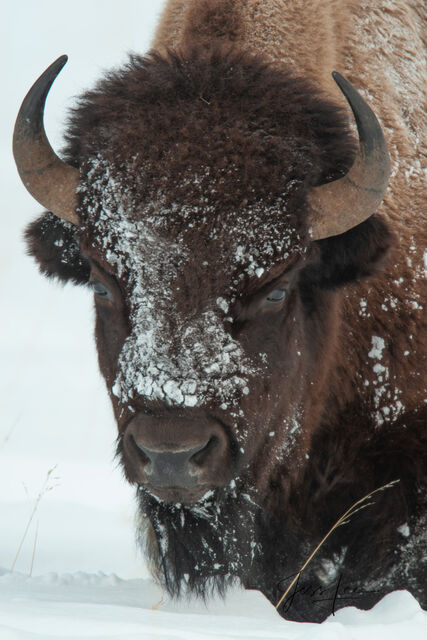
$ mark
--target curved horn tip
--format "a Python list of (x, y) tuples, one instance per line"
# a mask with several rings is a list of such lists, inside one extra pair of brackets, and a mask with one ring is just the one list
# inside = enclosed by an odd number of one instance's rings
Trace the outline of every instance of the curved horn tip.
[(55, 70), (55, 77), (58, 75), (68, 61), (68, 54), (64, 54), (60, 56), (46, 69), (45, 74), (49, 71), (54, 72)]
[[(52, 82), (59, 74), (69, 59), (67, 54), (63, 54), (57, 58), (54, 62), (49, 65), (44, 72), (40, 77), (46, 74), (52, 77)], [(35, 85), (38, 82), (36, 81)]]
[(64, 67), (68, 60), (68, 55), (66, 54), (62, 54), (52, 63), (51, 64), (46, 70), (58, 66), (58, 73)]
[(347, 83), (348, 83), (348, 80), (341, 74), (335, 70), (331, 72), (331, 74), (336, 83), (339, 84), (339, 82), (343, 81)]

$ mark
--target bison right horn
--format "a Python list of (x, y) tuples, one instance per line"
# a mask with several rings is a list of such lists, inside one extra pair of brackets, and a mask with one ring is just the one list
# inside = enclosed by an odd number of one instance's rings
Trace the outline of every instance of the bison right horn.
[(55, 153), (50, 145), (45, 132), (43, 121), (44, 108), (47, 95), (55, 79), (67, 61), (67, 56), (63, 55), (50, 65), (29, 90), (20, 108), (15, 125), (13, 140), (13, 151), (15, 160), (22, 182), (31, 195), (43, 206), (58, 217), (77, 225), (79, 221), (76, 211), (76, 190), (79, 180), (79, 171), (59, 158)]
[(341, 234), (359, 224), (371, 216), (381, 203), (388, 184), (390, 173), (390, 161), (386, 142), (380, 125), (375, 115), (369, 106), (347, 79), (333, 71), (333, 78), (346, 98), (353, 112), (356, 121), (359, 137), (359, 149), (354, 164), (346, 175), (335, 181), (313, 188), (308, 199), (313, 212), (308, 222), (311, 239), (318, 240)]

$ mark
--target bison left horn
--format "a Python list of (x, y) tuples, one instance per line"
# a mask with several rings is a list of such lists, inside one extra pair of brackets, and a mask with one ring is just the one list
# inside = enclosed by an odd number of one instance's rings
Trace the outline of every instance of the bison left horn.
[(50, 145), (45, 132), (43, 121), (44, 108), (47, 95), (55, 79), (67, 61), (67, 56), (63, 55), (50, 65), (30, 89), (21, 106), (16, 121), (13, 138), (13, 151), (15, 160), (21, 180), (31, 195), (43, 206), (58, 217), (77, 225), (79, 221), (76, 211), (76, 190), (79, 179), (79, 171), (59, 158), (55, 153)]
[(309, 202), (313, 212), (308, 221), (309, 232), (313, 240), (318, 240), (341, 234), (361, 223), (373, 214), (381, 203), (388, 184), (390, 173), (390, 161), (386, 142), (380, 125), (374, 113), (350, 82), (337, 72), (333, 72), (332, 76), (351, 107), (356, 121), (359, 138), (359, 148), (354, 164), (346, 175), (335, 181), (313, 188), (310, 193)]

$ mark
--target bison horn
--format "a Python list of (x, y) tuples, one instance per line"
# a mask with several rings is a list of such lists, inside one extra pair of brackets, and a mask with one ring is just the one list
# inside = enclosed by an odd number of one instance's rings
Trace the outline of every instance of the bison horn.
[(66, 163), (57, 156), (50, 145), (45, 132), (43, 121), (44, 108), (47, 95), (55, 79), (67, 61), (67, 56), (63, 55), (50, 65), (30, 89), (23, 102), (18, 114), (15, 126), (13, 140), (13, 151), (19, 174), (23, 183), (31, 195), (43, 206), (57, 216), (74, 224), (80, 224), (76, 211), (76, 190), (79, 178), (79, 170)]
[(312, 189), (309, 200), (313, 212), (308, 222), (311, 237), (315, 240), (322, 239), (341, 234), (359, 224), (372, 215), (381, 203), (388, 184), (390, 173), (390, 161), (386, 142), (380, 125), (374, 113), (350, 82), (337, 72), (333, 72), (333, 77), (351, 107), (356, 121), (359, 138), (359, 149), (354, 164), (346, 175), (337, 180)]

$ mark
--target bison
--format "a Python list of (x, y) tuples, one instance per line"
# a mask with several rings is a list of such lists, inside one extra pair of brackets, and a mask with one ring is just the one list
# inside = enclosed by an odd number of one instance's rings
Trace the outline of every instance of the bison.
[(124, 68), (107, 74), (92, 91), (85, 93), (71, 112), (62, 159), (51, 149), (43, 128), (43, 110), (48, 91), (67, 58), (62, 56), (45, 71), (24, 99), (14, 132), (14, 155), (25, 187), (48, 210), (25, 231), (29, 249), (45, 275), (93, 288), (99, 361), (118, 423), (118, 453), (127, 479), (137, 487), (139, 511), (138, 537), (156, 574), (170, 595), (223, 593), (233, 581), (262, 591), (274, 604), (322, 536), (353, 502), (386, 483), (398, 481), (329, 537), (278, 610), (286, 619), (321, 621), (334, 609), (351, 604), (368, 609), (391, 589), (407, 589), (427, 608), (427, 446), (425, 391), (426, 322), (422, 298), (425, 263), (421, 153), (424, 70), (422, 63), (422, 3), (391, 0), (329, 2), (270, 0), (169, 0), (149, 55), (133, 56)]

